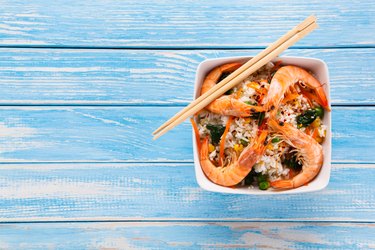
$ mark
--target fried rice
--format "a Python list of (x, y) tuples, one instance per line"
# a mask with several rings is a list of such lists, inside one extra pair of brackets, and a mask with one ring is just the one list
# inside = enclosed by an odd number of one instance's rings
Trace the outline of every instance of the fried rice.
[[(293, 153), (293, 148), (284, 141), (278, 135), (271, 132), (268, 136), (268, 143), (264, 154), (252, 168), (254, 173), (265, 175), (271, 181), (282, 179), (286, 179), (290, 177), (291, 167), (286, 163)], [(238, 156), (242, 151), (257, 135), (259, 128), (262, 124), (261, 118), (258, 113), (258, 117), (254, 116), (244, 118), (234, 117), (225, 139), (225, 148), (224, 153), (225, 157), (224, 164), (231, 163), (231, 152), (235, 151)], [(268, 63), (232, 89), (232, 94), (239, 100), (252, 105), (261, 105), (261, 89), (268, 90), (270, 85), (270, 79), (275, 71), (275, 65), (272, 63)], [(210, 160), (218, 165), (220, 148), (218, 143), (213, 141), (211, 135), (212, 126), (219, 128), (225, 127), (229, 117), (213, 113), (207, 110), (202, 110), (196, 117), (196, 121), (198, 128), (200, 138), (210, 137), (209, 154)], [(299, 93), (300, 86), (296, 85), (296, 89), (299, 94), (295, 98), (280, 105), (277, 111), (277, 119), (281, 122), (288, 123), (307, 133), (310, 132), (304, 127), (300, 127), (297, 123), (297, 117), (312, 107), (311, 105), (319, 105), (307, 99), (303, 94)], [(318, 136), (322, 141), (325, 136), (327, 127), (318, 118), (314, 125), (318, 132)], [(268, 113), (266, 113), (264, 119), (268, 119)], [(243, 180), (242, 185), (245, 185)]]

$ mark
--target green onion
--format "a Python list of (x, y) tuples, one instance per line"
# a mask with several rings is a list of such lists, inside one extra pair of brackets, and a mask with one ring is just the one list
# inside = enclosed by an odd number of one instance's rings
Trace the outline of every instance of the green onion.
[(240, 143), (245, 147), (249, 145), (247, 144), (250, 143), (244, 140), (245, 139), (240, 139)]
[(265, 117), (265, 112), (261, 112), (259, 115), (258, 121), (258, 125), (259, 127), (262, 123)]
[(257, 103), (255, 102), (247, 101), (243, 102), (249, 105), (257, 106)]
[(277, 137), (273, 138), (271, 141), (272, 143), (276, 143), (281, 141), (281, 139)]

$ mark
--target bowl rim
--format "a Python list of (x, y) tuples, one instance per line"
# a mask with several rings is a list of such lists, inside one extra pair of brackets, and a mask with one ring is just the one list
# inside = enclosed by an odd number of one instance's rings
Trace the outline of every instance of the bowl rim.
[[(316, 192), (325, 189), (328, 185), (330, 180), (331, 170), (332, 138), (331, 109), (331, 112), (326, 112), (325, 117), (325, 123), (327, 126), (327, 135), (324, 142), (327, 146), (323, 147), (324, 153), (324, 160), (322, 168), (319, 173), (313, 181), (319, 180), (320, 185), (315, 186), (307, 185), (295, 189), (281, 190), (271, 190), (263, 191), (259, 190), (255, 187), (254, 189), (244, 187), (238, 188), (226, 187), (218, 185), (210, 181), (203, 172), (200, 165), (194, 133), (192, 129), (192, 136), (195, 176), (197, 183), (202, 189), (213, 192), (233, 194), (256, 195), (280, 195)], [(209, 69), (206, 73), (216, 66), (233, 61), (249, 60), (253, 56), (236, 56), (232, 57), (222, 57), (206, 59), (199, 63), (196, 71), (194, 87), (194, 93), (193, 97), (195, 100), (198, 96), (198, 90), (201, 86), (201, 82), (198, 82), (202, 76), (202, 70)], [(317, 79), (323, 76), (326, 80), (325, 89), (329, 106), (331, 106), (329, 73), (328, 66), (323, 60), (311, 57), (291, 56), (281, 56), (273, 59), (272, 62), (280, 60), (285, 61), (295, 60), (302, 61), (306, 63), (313, 62), (319, 66), (324, 71), (320, 75), (316, 75)], [(287, 65), (294, 65), (298, 66), (298, 62), (294, 64), (288, 61)], [(207, 66), (207, 64), (216, 64), (209, 68)], [(322, 170), (324, 166), (324, 176)]]

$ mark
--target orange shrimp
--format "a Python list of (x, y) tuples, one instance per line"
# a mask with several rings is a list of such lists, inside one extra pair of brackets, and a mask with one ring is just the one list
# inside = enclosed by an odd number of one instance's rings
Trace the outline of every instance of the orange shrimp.
[(298, 82), (301, 82), (313, 90), (316, 95), (320, 105), (322, 105), (326, 110), (330, 110), (327, 98), (324, 91), (322, 84), (314, 77), (305, 70), (299, 67), (295, 66), (284, 66), (277, 70), (271, 81), (270, 87), (267, 95), (263, 102), (265, 110), (277, 108), (284, 97), (284, 94), (288, 92), (291, 86)]
[(258, 137), (251, 142), (241, 153), (237, 159), (237, 154), (233, 152), (231, 156), (232, 162), (227, 165), (228, 166), (217, 167), (210, 161), (209, 156), (208, 148), (209, 142), (207, 136), (202, 143), (200, 153), (200, 161), (202, 169), (206, 176), (213, 182), (219, 185), (224, 186), (232, 186), (237, 184), (243, 180), (247, 176), (251, 170), (253, 166), (260, 158), (263, 154), (265, 149), (264, 142), (267, 136), (268, 132), (263, 130)]
[[(247, 117), (251, 115), (251, 113), (264, 111), (263, 107), (249, 105), (239, 100), (233, 95), (223, 95), (206, 106), (206, 109), (214, 113), (238, 117)], [(230, 64), (225, 64), (217, 67), (212, 70), (206, 77), (203, 83), (201, 90), (201, 95), (207, 92), (211, 88), (216, 85), (222, 74), (225, 73), (231, 72), (235, 70), (242, 65), (239, 63), (228, 63)]]
[(297, 156), (301, 159), (302, 163), (302, 170), (296, 175), (293, 178), (285, 180), (278, 180), (271, 182), (271, 187), (278, 189), (287, 189), (296, 188), (306, 184), (316, 177), (320, 170), (322, 166), (323, 162), (323, 151), (322, 147), (315, 139), (289, 124), (280, 125), (274, 118), (270, 118), (268, 122), (269, 127), (273, 129), (277, 133), (281, 134), (281, 137), (289, 144), (297, 149)]

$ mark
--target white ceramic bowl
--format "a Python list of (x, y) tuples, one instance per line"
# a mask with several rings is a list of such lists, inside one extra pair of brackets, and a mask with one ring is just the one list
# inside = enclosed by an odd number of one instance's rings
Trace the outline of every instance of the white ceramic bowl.
[[(194, 133), (193, 130), (193, 143), (195, 172), (197, 181), (200, 187), (208, 191), (237, 194), (252, 194), (257, 195), (280, 194), (292, 194), (316, 191), (324, 189), (329, 183), (331, 168), (331, 112), (325, 112), (323, 122), (327, 127), (327, 133), (323, 144), (324, 160), (322, 168), (317, 177), (312, 181), (306, 185), (295, 189), (283, 190), (275, 190), (271, 188), (265, 191), (260, 190), (256, 187), (252, 188), (246, 187), (238, 187), (234, 188), (230, 187), (223, 187), (212, 182), (207, 178), (202, 170), (200, 165)], [(282, 60), (282, 65), (295, 65), (306, 69), (314, 73), (314, 74), (321, 83), (325, 83), (324, 87), (330, 105), (329, 79), (328, 68), (325, 62), (321, 60), (313, 58), (297, 57), (280, 57), (273, 60), (273, 61)], [(194, 98), (198, 98), (202, 83), (207, 73), (215, 67), (226, 63), (235, 62), (245, 62), (251, 58), (249, 57), (225, 57), (227, 58), (208, 59), (199, 64), (196, 75), (194, 94)]]

